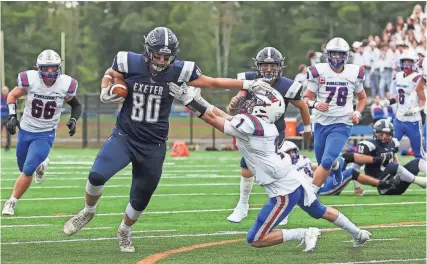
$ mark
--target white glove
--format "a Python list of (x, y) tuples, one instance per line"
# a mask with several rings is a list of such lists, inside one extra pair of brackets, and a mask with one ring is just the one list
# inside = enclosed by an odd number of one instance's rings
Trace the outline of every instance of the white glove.
[(254, 80), (244, 80), (243, 83), (243, 89), (251, 92), (263, 94), (263, 93), (274, 90), (269, 84), (261, 79), (258, 79)]
[(410, 108), (404, 115), (405, 116), (410, 116), (414, 115), (420, 111), (420, 108), (418, 107), (412, 107), (414, 108)]
[(111, 86), (107, 86), (106, 88), (102, 88), (100, 95), (100, 98), (101, 102), (105, 103), (109, 103), (113, 104), (123, 103), (125, 100), (125, 98), (121, 97), (120, 96), (116, 94), (110, 95), (109, 93)]
[(180, 86), (174, 83), (169, 83), (169, 94), (175, 98), (181, 101), (184, 105), (188, 105), (194, 98), (196, 95), (195, 88), (191, 86), (190, 87), (185, 84), (187, 83), (184, 83)]
[(381, 108), (386, 107), (390, 105), (390, 102), (387, 98), (386, 100), (380, 101), (380, 106), (383, 107)]

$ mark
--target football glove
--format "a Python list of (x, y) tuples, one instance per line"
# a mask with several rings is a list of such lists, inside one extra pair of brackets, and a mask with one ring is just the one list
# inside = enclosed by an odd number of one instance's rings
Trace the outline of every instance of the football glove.
[(70, 120), (66, 123), (68, 124), (66, 124), (69, 129), (69, 135), (72, 136), (75, 134), (76, 130), (76, 119), (74, 118), (70, 118)]
[(180, 86), (172, 82), (168, 84), (169, 86), (169, 90), (170, 90), (169, 94), (180, 101), (185, 105), (187, 105), (196, 97), (196, 93), (195, 88), (191, 86), (187, 86), (187, 85), (188, 84), (184, 83)]
[(106, 86), (108, 87), (102, 88), (100, 95), (100, 99), (103, 103), (107, 103), (116, 104), (123, 103), (125, 100), (125, 98), (121, 97), (120, 96), (116, 94), (110, 95), (109, 93), (111, 86)]
[(421, 110), (420, 107), (412, 107), (414, 108), (410, 108), (404, 115), (405, 116), (411, 116), (416, 114)]
[(20, 128), (19, 127), (19, 122), (16, 114), (12, 114), (8, 116), (8, 120), (6, 125), (7, 129), (8, 132), (12, 135), (16, 134), (16, 127)]
[(243, 83), (243, 89), (249, 91), (262, 94), (266, 92), (272, 91), (274, 88), (271, 87), (270, 84), (269, 84), (261, 79), (257, 79), (255, 80), (244, 80)]
[(382, 108), (386, 107), (390, 105), (390, 101), (387, 99), (385, 100), (380, 101), (380, 105)]

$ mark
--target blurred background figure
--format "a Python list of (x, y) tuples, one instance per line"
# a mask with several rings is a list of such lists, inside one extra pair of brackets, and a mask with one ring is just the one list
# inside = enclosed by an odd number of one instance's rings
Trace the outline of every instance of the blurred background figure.
[(6, 127), (8, 116), (7, 96), (9, 92), (9, 88), (8, 87), (4, 87), (2, 88), (1, 97), (1, 122), (2, 140), (3, 138), (3, 128), (6, 134), (6, 141), (5, 150), (8, 151), (9, 151), (11, 143), (11, 135), (6, 131)]

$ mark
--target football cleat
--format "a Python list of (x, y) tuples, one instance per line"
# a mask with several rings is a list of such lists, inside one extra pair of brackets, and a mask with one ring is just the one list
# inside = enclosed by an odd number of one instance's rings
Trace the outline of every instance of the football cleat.
[(46, 158), (37, 168), (35, 172), (33, 174), (34, 179), (35, 183), (40, 184), (44, 182), (45, 178), (45, 170), (46, 170), (48, 166), (50, 161), (49, 158)]
[(359, 247), (363, 246), (366, 242), (367, 241), (370, 239), (371, 233), (365, 230), (361, 230), (357, 236), (355, 237), (353, 237), (353, 246), (355, 247)]
[(122, 230), (119, 226), (119, 228), (117, 233), (117, 237), (119, 242), (119, 247), (121, 252), (135, 252), (135, 249), (132, 243), (132, 237), (131, 230), (127, 231)]
[(248, 205), (244, 206), (238, 204), (234, 210), (232, 214), (230, 214), (227, 218), (228, 221), (235, 223), (239, 223), (246, 218), (248, 214), (248, 210), (249, 206)]
[(84, 214), (84, 209), (79, 212), (79, 213), (68, 220), (64, 225), (63, 229), (64, 233), (70, 236), (78, 232), (94, 217), (95, 213), (90, 213)]
[(304, 234), (304, 238), (302, 242), (303, 243), (305, 244), (305, 249), (302, 251), (306, 252), (308, 251), (312, 251), (316, 248), (317, 242), (318, 239), (321, 234), (321, 233), (320, 229), (311, 227), (307, 229), (306, 230)]
[(14, 215), (14, 213), (16, 206), (17, 201), (7, 200), (4, 205), (4, 207), (2, 211), (2, 214), (5, 215)]

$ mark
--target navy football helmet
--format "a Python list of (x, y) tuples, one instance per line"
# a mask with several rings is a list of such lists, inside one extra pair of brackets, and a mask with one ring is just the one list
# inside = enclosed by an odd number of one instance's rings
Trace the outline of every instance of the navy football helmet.
[(284, 58), (280, 52), (276, 48), (272, 47), (266, 47), (261, 50), (257, 54), (256, 58), (253, 58), (257, 75), (265, 81), (271, 83), (272, 83), (276, 80), (281, 77), (284, 66)]
[(387, 119), (379, 119), (374, 125), (374, 138), (385, 144), (391, 141), (393, 136), (394, 131), (394, 127), (392, 123)]
[[(156, 74), (169, 69), (176, 59), (179, 53), (179, 42), (176, 36), (169, 28), (163, 27), (158, 27), (149, 32), (147, 36), (144, 36), (145, 40), (144, 45), (144, 54), (145, 60), (148, 65)], [(161, 64), (156, 61), (160, 55), (163, 55), (165, 62)]]

